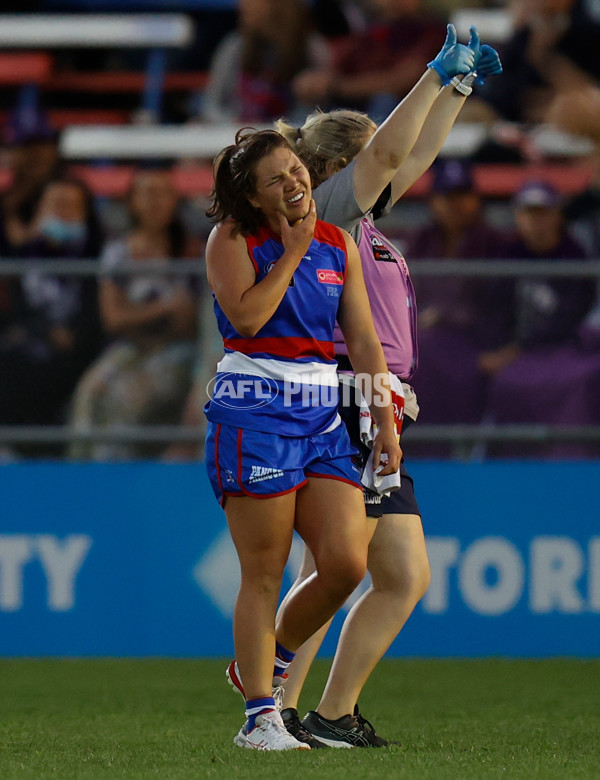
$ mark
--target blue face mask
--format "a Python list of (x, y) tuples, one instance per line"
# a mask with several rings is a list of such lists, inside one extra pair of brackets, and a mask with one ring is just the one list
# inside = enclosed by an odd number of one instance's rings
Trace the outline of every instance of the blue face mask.
[(86, 234), (86, 227), (85, 223), (77, 221), (67, 221), (52, 217), (47, 217), (39, 224), (39, 233), (52, 242), (58, 244), (67, 244), (71, 245), (81, 243), (85, 240)]

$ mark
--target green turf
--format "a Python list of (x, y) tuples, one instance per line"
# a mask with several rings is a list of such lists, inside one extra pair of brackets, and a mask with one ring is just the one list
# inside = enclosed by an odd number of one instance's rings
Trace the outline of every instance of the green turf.
[[(16, 778), (95, 778), (162, 778), (275, 778), (285, 780), (312, 778), (391, 778), (457, 780), (497, 778), (552, 779), (600, 778), (600, 661), (563, 660), (529, 661), (482, 660), (478, 661), (393, 660), (381, 662), (360, 699), (363, 713), (375, 722), (379, 733), (400, 739), (403, 747), (380, 749), (324, 750), (301, 753), (257, 753), (233, 747), (231, 740), (243, 721), (241, 698), (232, 693), (225, 682), (223, 661), (181, 660), (0, 660), (0, 780)], [(326, 662), (319, 662), (312, 672), (303, 699), (304, 710), (316, 704), (327, 670)]]

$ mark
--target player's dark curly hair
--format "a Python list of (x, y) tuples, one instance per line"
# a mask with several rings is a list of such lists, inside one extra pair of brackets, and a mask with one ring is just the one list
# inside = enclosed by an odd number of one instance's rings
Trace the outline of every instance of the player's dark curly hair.
[(223, 149), (215, 159), (213, 167), (214, 183), (210, 197), (212, 204), (205, 214), (215, 222), (220, 222), (230, 217), (235, 220), (237, 230), (244, 235), (251, 235), (265, 224), (264, 214), (250, 203), (249, 198), (256, 194), (256, 180), (255, 171), (256, 163), (277, 148), (286, 148), (291, 150), (291, 146), (281, 134), (273, 130), (259, 131), (253, 128), (243, 128), (236, 133), (235, 143)]

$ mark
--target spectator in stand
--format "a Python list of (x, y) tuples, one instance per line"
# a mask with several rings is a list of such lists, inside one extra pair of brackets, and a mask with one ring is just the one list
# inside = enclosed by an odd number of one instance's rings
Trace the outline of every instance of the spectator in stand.
[[(170, 173), (165, 170), (142, 170), (136, 175), (129, 197), (133, 226), (126, 238), (109, 243), (102, 254), (101, 265), (105, 270), (116, 270), (127, 264), (138, 264), (141, 272), (102, 278), (99, 293), (100, 313), (105, 330), (115, 340), (89, 369), (78, 384), (73, 400), (71, 422), (74, 431), (86, 431), (93, 426), (115, 427), (140, 424), (175, 424), (179, 422), (184, 402), (191, 386), (193, 365), (196, 354), (197, 319), (197, 287), (193, 278), (169, 275), (169, 259), (174, 258), (193, 258), (199, 256), (200, 244), (186, 233), (177, 215), (178, 197)], [(125, 442), (105, 443), (86, 443), (73, 439), (69, 453), (72, 458), (102, 460), (153, 456), (159, 454), (163, 446)], [(165, 275), (143, 273), (147, 263), (165, 265)]]
[[(513, 286), (512, 306), (515, 314), (513, 335), (510, 341), (498, 349), (481, 354), (479, 362), (482, 371), (491, 377), (489, 415), (499, 423), (534, 423), (583, 425), (600, 422), (597, 399), (600, 395), (600, 355), (590, 355), (579, 349), (578, 330), (594, 302), (595, 284), (591, 278), (534, 278), (518, 278)], [(542, 181), (527, 181), (514, 198), (516, 235), (506, 248), (506, 256), (510, 258), (542, 261), (586, 259), (585, 249), (570, 235), (562, 209), (561, 197), (554, 187)], [(518, 454), (576, 455), (589, 454), (589, 450), (581, 445), (564, 445), (541, 449), (535, 445), (526, 448), (519, 443)], [(507, 446), (493, 450), (499, 454), (514, 454)]]
[(199, 309), (199, 326), (198, 351), (195, 366), (192, 386), (183, 407), (180, 424), (187, 429), (195, 429), (199, 432), (198, 441), (172, 442), (163, 453), (163, 459), (169, 461), (204, 460), (204, 442), (206, 430), (206, 417), (203, 412), (203, 407), (209, 399), (210, 390), (217, 372), (217, 366), (223, 354), (223, 342), (214, 315), (214, 302), (210, 289), (206, 285), (200, 288)]
[(369, 4), (369, 0), (313, 0), (312, 11), (316, 29), (330, 41), (342, 41), (349, 33), (362, 31), (366, 26), (366, 8)]
[[(419, 308), (419, 368), (414, 378), (414, 385), (421, 407), (420, 421), (430, 423), (474, 423), (480, 421), (485, 405), (486, 379), (477, 366), (481, 351), (504, 345), (511, 325), (502, 291), (506, 283), (476, 277), (426, 276), (415, 275), (414, 281)], [(432, 191), (429, 200), (431, 219), (425, 226), (404, 237), (406, 253), (416, 269), (420, 259), (435, 259), (441, 262), (454, 259), (492, 259), (503, 257), (503, 238), (499, 231), (487, 222), (484, 215), (482, 196), (477, 192), (471, 164), (463, 159), (443, 158), (434, 163)], [(447, 447), (441, 447), (440, 454), (447, 452)], [(434, 454), (428, 444), (427, 453)]]
[(29, 228), (47, 183), (59, 173), (61, 166), (59, 154), (58, 133), (50, 127), (45, 115), (35, 112), (15, 112), (11, 117), (4, 131), (5, 163), (12, 176), (12, 180), (7, 190), (3, 193), (1, 201), (1, 221), (0, 233), (4, 234), (7, 252), (16, 251), (29, 240)]
[(505, 119), (514, 122), (545, 122), (555, 113), (554, 102), (564, 95), (577, 95), (597, 88), (600, 77), (600, 16), (591, 3), (580, 0), (513, 0), (510, 10), (514, 17), (514, 34), (500, 49), (504, 72), (502, 80), (491, 81), (485, 85), (463, 113), (464, 121)]
[[(44, 115), (37, 112), (13, 112), (4, 130), (2, 139), (5, 147), (3, 152), (4, 164), (11, 174), (12, 181), (0, 198), (0, 257), (16, 257), (24, 244), (29, 240), (31, 223), (45, 186), (59, 171), (58, 135), (49, 125)], [(4, 276), (0, 281), (0, 322), (9, 317), (18, 297), (18, 281)]]
[(443, 21), (428, 14), (423, 8), (420, 0), (372, 0), (374, 19), (364, 32), (349, 35), (345, 45), (338, 49), (335, 60), (329, 66), (305, 71), (296, 77), (293, 85), (296, 98), (301, 103), (318, 105), (322, 108), (351, 107), (368, 113), (375, 118), (384, 118), (391, 110), (410, 90), (421, 75), (422, 63), (434, 59), (445, 31)]
[(237, 28), (224, 38), (215, 52), (210, 69), (210, 79), (204, 95), (201, 115), (204, 120), (214, 122), (232, 121), (253, 122), (267, 122), (283, 114), (288, 114), (294, 105), (290, 82), (304, 68), (324, 68), (329, 60), (329, 52), (325, 39), (314, 32), (310, 10), (304, 0), (239, 0), (239, 20)]
[(570, 226), (570, 231), (585, 248), (588, 256), (597, 259), (600, 255), (600, 147), (593, 154), (590, 160), (592, 175), (586, 188), (581, 192), (573, 196), (565, 206), (565, 214)]
[[(595, 259), (600, 258), (600, 88), (592, 86), (569, 93), (563, 93), (554, 102), (548, 119), (561, 130), (581, 135), (593, 144), (589, 160), (591, 175), (590, 181), (584, 191), (574, 196), (566, 205), (565, 212), (573, 234), (584, 246), (589, 256)], [(600, 349), (600, 279), (598, 279), (596, 304), (583, 324), (581, 335), (585, 343), (592, 349)]]
[[(595, 149), (590, 161), (592, 168), (592, 178), (584, 191), (574, 196), (567, 204), (565, 208), (565, 214), (571, 228), (571, 232), (580, 243), (584, 246), (589, 257), (596, 260), (600, 258), (600, 146)], [(593, 309), (584, 321), (580, 334), (584, 343), (592, 350), (600, 348), (600, 279), (596, 279), (596, 302)], [(600, 137), (600, 119), (597, 118), (598, 130)]]
[[(515, 313), (514, 340), (497, 350), (492, 350), (480, 356), (480, 364), (485, 373), (493, 376), (518, 357), (521, 351), (555, 346), (575, 339), (578, 327), (589, 310), (594, 298), (594, 285), (589, 278), (520, 278), (514, 283), (513, 302)], [(514, 198), (514, 210), (516, 233), (505, 249), (505, 257), (526, 260), (581, 260), (586, 258), (585, 250), (569, 233), (562, 209), (561, 197), (556, 189), (547, 182), (530, 180), (524, 184)]]
[[(12, 313), (13, 303), (13, 285), (14, 281), (6, 277), (0, 277), (0, 330), (6, 321), (10, 319)], [(0, 217), (0, 260), (11, 257), (13, 253), (9, 247), (2, 220)]]
[[(29, 270), (16, 282), (14, 308), (0, 328), (0, 425), (58, 424), (78, 378), (98, 353), (101, 342), (101, 331), (97, 314), (95, 279), (89, 277), (49, 275), (40, 270)], [(57, 178), (46, 184), (20, 253), (24, 259), (77, 259), (97, 257), (101, 246), (100, 234), (91, 196), (84, 184), (74, 178)]]

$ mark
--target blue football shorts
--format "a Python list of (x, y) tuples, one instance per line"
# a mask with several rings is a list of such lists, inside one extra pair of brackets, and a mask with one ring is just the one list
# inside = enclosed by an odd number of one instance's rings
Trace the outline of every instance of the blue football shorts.
[(306, 437), (289, 437), (209, 422), (207, 430), (205, 457), (208, 474), (215, 496), (223, 506), (225, 496), (248, 496), (258, 498), (269, 498), (297, 490), (305, 485), (309, 477), (327, 478), (346, 482), (362, 490), (360, 479), (360, 459), (356, 448), (351, 444), (346, 428), (343, 423), (330, 432)]

